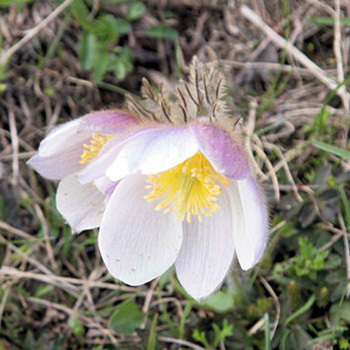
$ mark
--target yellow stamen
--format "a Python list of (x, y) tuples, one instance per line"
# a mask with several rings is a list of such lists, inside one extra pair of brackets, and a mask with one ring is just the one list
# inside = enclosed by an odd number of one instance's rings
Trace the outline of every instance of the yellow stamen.
[(220, 185), (227, 186), (230, 180), (217, 172), (203, 154), (199, 152), (197, 154), (167, 171), (154, 175), (149, 175), (147, 181), (147, 187), (152, 191), (144, 198), (150, 202), (155, 200), (164, 199), (156, 206), (156, 210), (160, 210), (165, 208), (165, 213), (173, 211), (178, 213), (178, 218), (184, 220), (185, 218), (189, 224), (193, 216), (197, 216), (199, 221), (202, 222), (202, 215), (211, 216), (220, 209), (217, 198), (222, 192)]
[(90, 142), (90, 144), (84, 144), (84, 148), (85, 148), (82, 155), (81, 156), (80, 164), (86, 164), (91, 161), (98, 156), (99, 153), (101, 149), (105, 144), (105, 143), (113, 137), (113, 135), (112, 135), (93, 133), (92, 138)]

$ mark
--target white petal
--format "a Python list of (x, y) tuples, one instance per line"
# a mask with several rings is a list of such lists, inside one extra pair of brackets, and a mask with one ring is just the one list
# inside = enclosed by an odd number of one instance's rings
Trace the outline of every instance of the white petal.
[(81, 155), (83, 151), (82, 146), (72, 146), (71, 148), (67, 149), (63, 152), (58, 152), (58, 153), (48, 157), (42, 157), (39, 153), (30, 158), (27, 163), (29, 165), (33, 168), (42, 176), (49, 179), (54, 180), (59, 180), (69, 175), (78, 171), (84, 167), (80, 163)]
[(27, 163), (37, 171), (41, 176), (54, 180), (59, 180), (75, 172), (79, 171), (83, 166), (79, 163), (84, 149), (82, 144), (89, 142), (92, 133), (77, 133), (77, 129), (81, 119), (80, 118), (61, 125), (53, 129), (40, 144), (38, 152), (36, 155), (29, 159)]
[(78, 181), (83, 184), (89, 183), (97, 180), (105, 175), (107, 169), (114, 160), (120, 149), (119, 145), (120, 139), (123, 139), (123, 137), (116, 136), (110, 140), (104, 145), (99, 154), (98, 157), (85, 167), (80, 173), (78, 177)]
[(124, 143), (112, 164), (108, 169), (106, 174), (112, 181), (117, 181), (127, 175), (135, 173), (139, 171), (143, 174), (155, 174), (169, 169), (183, 162), (194, 155), (199, 149), (196, 138), (188, 128), (184, 127), (162, 127), (151, 127), (134, 134), (128, 139)]
[(56, 127), (41, 141), (38, 152), (41, 157), (49, 157), (54, 155), (58, 153), (62, 153), (65, 149), (69, 149), (73, 147), (78, 144), (82, 146), (85, 142), (91, 138), (91, 133), (78, 133), (77, 130), (82, 118), (79, 118), (72, 121), (63, 124)]
[(166, 214), (162, 211), (155, 211), (155, 202), (148, 203), (143, 197), (149, 193), (146, 189), (146, 177), (141, 175), (134, 175), (125, 178), (117, 186), (109, 201), (102, 221), (98, 240), (102, 257), (110, 273), (116, 278), (130, 285), (139, 285), (147, 282), (164, 273), (175, 261), (182, 242), (182, 222), (176, 219), (171, 213)]
[(103, 176), (95, 181), (94, 180), (94, 185), (102, 192), (108, 196), (106, 197), (110, 197), (118, 183), (119, 182), (112, 182), (108, 177), (104, 176)]
[(214, 213), (212, 217), (203, 217), (203, 221), (200, 224), (196, 218), (189, 224), (184, 221), (184, 233), (183, 242), (176, 264), (176, 268), (178, 279), (185, 289), (194, 299), (199, 300), (208, 296), (216, 290), (221, 284), (228, 271), (233, 259), (234, 253), (234, 246), (232, 230), (233, 224), (233, 220), (230, 209), (229, 197), (224, 194), (219, 197), (219, 202), (220, 208), (218, 212)]
[(63, 179), (59, 184), (56, 196), (56, 203), (58, 211), (62, 214), (74, 231), (79, 232), (85, 230), (94, 228), (100, 225), (105, 207), (105, 195), (103, 194), (92, 184), (82, 185), (76, 180), (76, 175), (73, 174)]
[(233, 218), (237, 220), (240, 227), (234, 231), (234, 241), (237, 256), (242, 269), (246, 270), (251, 268), (261, 260), (265, 250), (268, 238), (268, 219), (266, 207), (262, 196), (253, 179), (249, 179), (237, 181), (230, 186), (229, 191), (233, 213)]

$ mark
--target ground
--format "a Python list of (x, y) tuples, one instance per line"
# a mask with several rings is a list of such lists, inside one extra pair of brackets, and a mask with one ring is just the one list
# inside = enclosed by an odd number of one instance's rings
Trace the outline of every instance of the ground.
[[(234, 0), (90, 1), (76, 0), (52, 1), (0, 0), (0, 41), (1, 45), (0, 70), (0, 349), (176, 349), (180, 348), (259, 349), (350, 349), (350, 327), (350, 263), (349, 240), (350, 218), (349, 90), (350, 6), (346, 0), (284, 0), (278, 1)], [(175, 82), (188, 73), (188, 66), (195, 55), (203, 62), (218, 61), (226, 73), (232, 117), (242, 131), (257, 177), (264, 187), (270, 212), (270, 241), (262, 262), (252, 270), (243, 272), (236, 263), (220, 291), (210, 298), (199, 303), (195, 302), (185, 294), (172, 270), (159, 279), (139, 287), (126, 286), (110, 277), (103, 264), (97, 246), (97, 231), (87, 231), (75, 236), (55, 208), (56, 183), (42, 178), (25, 164), (35, 152), (41, 140), (55, 126), (95, 110), (122, 106), (127, 93), (139, 96), (142, 77), (146, 77), (153, 85), (172, 91)]]

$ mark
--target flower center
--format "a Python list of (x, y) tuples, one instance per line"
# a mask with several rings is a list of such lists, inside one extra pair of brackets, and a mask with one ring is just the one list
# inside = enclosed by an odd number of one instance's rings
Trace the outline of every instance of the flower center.
[(227, 186), (230, 180), (217, 172), (212, 166), (202, 153), (199, 152), (184, 162), (164, 172), (157, 174), (148, 176), (146, 188), (151, 190), (149, 194), (143, 198), (150, 202), (159, 199), (163, 200), (156, 206), (156, 210), (160, 210), (165, 208), (165, 213), (172, 211), (178, 213), (178, 218), (182, 220), (186, 219), (189, 224), (193, 216), (197, 216), (199, 221), (202, 222), (202, 215), (211, 216), (221, 208), (217, 202), (217, 198), (222, 192), (220, 185)]
[(81, 154), (80, 164), (84, 165), (91, 161), (98, 156), (99, 153), (101, 149), (105, 144), (108, 141), (114, 136), (112, 135), (93, 133), (92, 137), (89, 144), (84, 144), (84, 150), (82, 156)]

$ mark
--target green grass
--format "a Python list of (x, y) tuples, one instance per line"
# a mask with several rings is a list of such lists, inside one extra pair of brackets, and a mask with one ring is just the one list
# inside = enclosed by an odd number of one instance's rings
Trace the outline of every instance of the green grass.
[[(55, 204), (56, 183), (44, 180), (25, 165), (49, 127), (104, 107), (118, 107), (126, 93), (138, 96), (142, 76), (170, 87), (182, 76), (184, 67), (195, 54), (202, 59), (217, 57), (223, 60), (239, 59), (242, 64), (254, 56), (250, 43), (260, 43), (261, 33), (236, 17), (238, 32), (245, 35), (243, 40), (222, 14), (230, 9), (202, 4), (199, 17), (196, 5), (165, 7), (137, 1), (107, 1), (99, 2), (76, 0), (67, 10), (24, 47), (18, 50), (0, 70), (0, 160), (4, 167), (0, 185), (0, 349), (145, 349), (149, 350), (186, 348), (199, 349), (311, 349), (314, 345), (329, 349), (348, 349), (350, 336), (349, 267), (348, 245), (350, 224), (349, 181), (349, 139), (345, 140), (346, 147), (340, 147), (339, 138), (348, 132), (348, 115), (338, 96), (340, 86), (348, 87), (348, 79), (331, 92), (310, 74), (283, 73), (283, 65), (293, 63), (286, 51), (278, 52), (277, 68), (273, 70), (253, 70), (246, 65), (240, 87), (235, 79), (242, 70), (227, 71), (232, 101), (238, 101), (239, 108), (232, 103), (232, 116), (243, 117), (243, 128), (250, 126), (249, 142), (259, 178), (263, 183), (269, 201), (272, 234), (265, 255), (260, 264), (250, 271), (242, 271), (236, 262), (221, 289), (206, 300), (197, 303), (189, 297), (178, 282), (173, 268), (155, 281), (140, 287), (127, 286), (109, 276), (104, 267), (97, 246), (97, 231), (87, 231), (75, 236), (57, 210)], [(317, 18), (300, 17), (301, 23), (294, 22), (298, 11), (293, 2), (285, 0), (277, 4), (273, 11), (265, 1), (269, 24), (287, 38), (292, 37), (296, 23), (308, 28), (310, 21), (319, 25), (316, 34), (296, 44), (300, 48), (313, 48), (306, 52), (318, 64), (321, 56), (324, 62), (321, 68), (335, 72), (335, 58), (333, 50), (333, 18), (324, 12)], [(20, 34), (33, 27), (32, 15), (47, 17), (59, 3), (47, 8), (44, 2), (18, 1), (0, 1), (3, 19), (10, 29), (15, 22)], [(1, 50), (7, 49), (20, 40), (12, 31), (10, 37), (0, 33)], [(346, 26), (349, 18), (343, 17), (340, 22)], [(275, 190), (280, 195), (279, 204), (275, 200)], [(18, 164), (19, 175), (14, 176)], [(12, 114), (16, 125), (9, 119)]]

